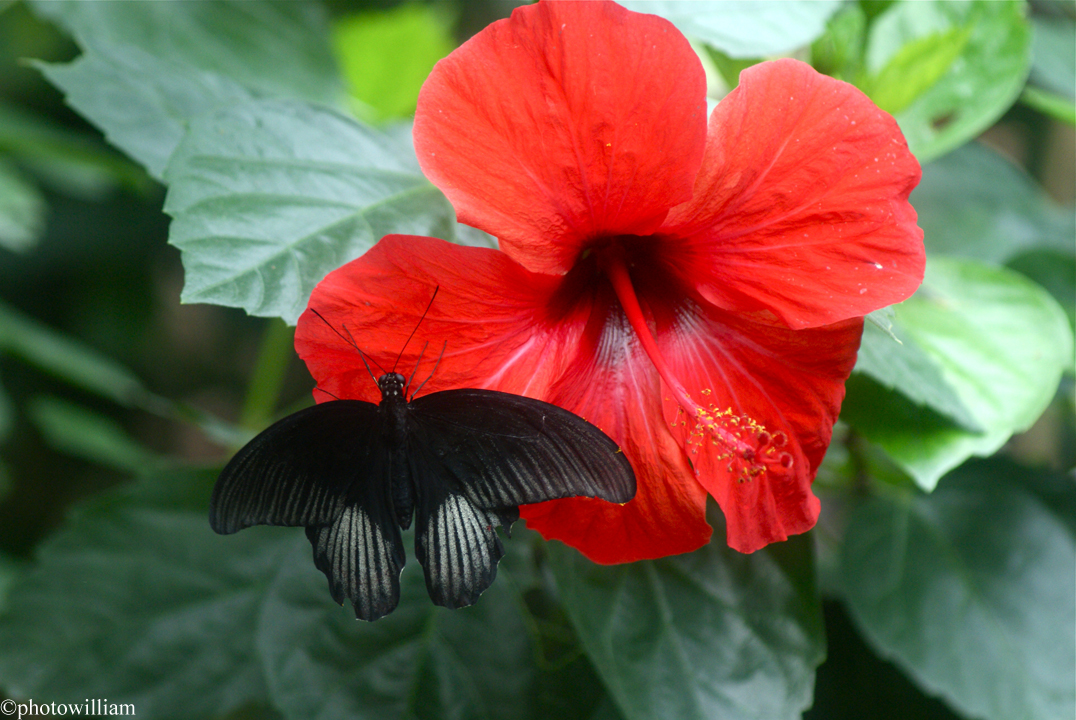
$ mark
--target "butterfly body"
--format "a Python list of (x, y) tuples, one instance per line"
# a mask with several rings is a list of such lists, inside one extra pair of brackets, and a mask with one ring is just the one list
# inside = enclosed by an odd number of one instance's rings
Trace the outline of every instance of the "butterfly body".
[(328, 577), (332, 597), (340, 603), (350, 598), (358, 618), (372, 621), (392, 611), (400, 600), (399, 576), (406, 560), (401, 531), (415, 522), (415, 554), (425, 573), (427, 589), (434, 603), (451, 608), (471, 605), (493, 581), (504, 549), (495, 527), (510, 527), (519, 516), (519, 505), (578, 495), (625, 503), (635, 495), (635, 478), (630, 466), (613, 441), (592, 425), (557, 406), (521, 396), (480, 389), (447, 390), (408, 400), (406, 378), (392, 371), (376, 379), (383, 398), (379, 405), (357, 400), (327, 401), (284, 418), (253, 439), (226, 465), (215, 487), (210, 509), (210, 526), (225, 535), (255, 524), (303, 526), (314, 550), (315, 565)]

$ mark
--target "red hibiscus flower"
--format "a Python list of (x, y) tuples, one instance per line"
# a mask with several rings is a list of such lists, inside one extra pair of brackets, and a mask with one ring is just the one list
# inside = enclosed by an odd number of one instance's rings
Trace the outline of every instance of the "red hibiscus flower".
[[(921, 174), (895, 122), (854, 88), (790, 59), (750, 67), (707, 121), (703, 69), (684, 37), (668, 22), (605, 2), (542, 1), (486, 28), (436, 66), (420, 95), (413, 136), (423, 171), (450, 199), (462, 221), (497, 236), (501, 251), (461, 247), (429, 238), (388, 236), (361, 258), (330, 274), (313, 293), (309, 307), (352, 334), (363, 350), (390, 366), (438, 286), (441, 292), (418, 332), (428, 343), (419, 380), (446, 348), (426, 391), (462, 386), (498, 389), (551, 401), (597, 424), (619, 443), (637, 471), (638, 494), (624, 506), (575, 497), (522, 508), (529, 527), (574, 546), (598, 562), (614, 563), (690, 551), (707, 542), (706, 495), (712, 495), (725, 513), (729, 545), (746, 553), (813, 527), (820, 505), (809, 488), (825, 451), (855, 359), (865, 313), (908, 297), (921, 282), (924, 264), (923, 239), (907, 197)], [(295, 343), (322, 390), (335, 396), (377, 400), (377, 390), (354, 348), (308, 310), (299, 321)], [(421, 357), (416, 343), (399, 364), (408, 368)]]

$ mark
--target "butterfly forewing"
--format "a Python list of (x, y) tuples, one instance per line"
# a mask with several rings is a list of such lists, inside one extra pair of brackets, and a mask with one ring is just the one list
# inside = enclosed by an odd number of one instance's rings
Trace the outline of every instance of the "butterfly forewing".
[(411, 401), (409, 414), (410, 434), (413, 446), (422, 447), (446, 465), (475, 506), (489, 511), (572, 496), (585, 496), (623, 503), (635, 496), (635, 477), (627, 458), (602, 431), (577, 416), (555, 405), (516, 395), (481, 389), (459, 389), (434, 393)]
[(349, 488), (370, 452), (377, 448), (377, 406), (367, 402), (347, 400), (325, 403), (299, 411), (279, 421), (252, 440), (226, 465), (215, 486), (210, 507), (210, 524), (217, 533), (229, 534), (253, 525), (311, 526), (332, 523), (341, 511)]

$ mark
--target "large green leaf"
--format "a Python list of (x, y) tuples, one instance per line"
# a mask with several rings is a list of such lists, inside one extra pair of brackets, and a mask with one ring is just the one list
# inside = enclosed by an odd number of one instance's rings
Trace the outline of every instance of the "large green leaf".
[(110, 0), (89, 3), (73, 0), (34, 2), (37, 11), (61, 25), (76, 37), (85, 54), (69, 65), (42, 66), (47, 77), (64, 92), (70, 104), (105, 133), (111, 142), (144, 165), (159, 180), (165, 164), (182, 135), (184, 124), (204, 111), (254, 96), (296, 97), (333, 106), (340, 103), (344, 93), (329, 50), (327, 26), (320, 6), (314, 3), (244, 2), (193, 2), (133, 3)]
[(815, 671), (825, 652), (819, 601), (814, 584), (810, 540), (804, 535), (746, 556), (725, 547), (720, 518), (714, 518), (718, 525), (714, 541), (695, 553), (610, 567), (594, 565), (563, 545), (550, 545), (552, 566), (563, 602), (590, 657), (624, 716), (630, 720), (669, 718), (674, 720), (759, 718), (767, 720), (796, 719), (811, 702)]
[[(936, 361), (915, 342), (895, 335), (901, 329), (892, 327), (893, 338), (869, 322), (865, 327), (855, 369), (856, 375), (865, 375), (884, 388), (901, 394), (915, 405), (926, 408), (952, 423), (965, 429), (977, 432), (983, 430), (956, 393), (945, 380)], [(886, 406), (884, 414), (875, 397), (858, 397), (855, 391), (862, 386), (852, 380), (841, 413), (842, 418), (857, 428), (861, 420), (869, 423), (877, 419), (888, 424), (894, 420), (889, 414), (893, 409)]]
[(966, 716), (994, 720), (1052, 720), (1076, 714), (1076, 653), (1072, 639), (1076, 630), (1076, 534), (1073, 527), (1074, 494), (1071, 479), (1054, 477), (1052, 495), (1065, 501), (1049, 504), (1020, 476), (1031, 473), (997, 461), (971, 463), (946, 478), (930, 496), (878, 498), (855, 510), (845, 536), (841, 573), (847, 603), (861, 629), (882, 656), (893, 659), (927, 692), (940, 695)]
[[(972, 2), (950, 2), (946, 0), (926, 0), (893, 4), (873, 21), (869, 32), (866, 53), (867, 78), (862, 85), (885, 102), (896, 101), (896, 117), (912, 151), (923, 163), (958, 147), (992, 124), (1016, 100), (1030, 68), (1030, 28), (1024, 17), (1023, 1), (976, 0)], [(950, 59), (946, 50), (960, 43), (960, 54)], [(915, 90), (917, 97), (907, 98), (908, 91)], [(944, 73), (937, 72), (947, 63)]]
[(673, 22), (685, 35), (709, 44), (732, 58), (755, 58), (789, 53), (812, 42), (822, 34), (827, 20), (840, 7), (840, 3), (827, 0), (763, 0), (759, 1), (715, 0), (699, 0), (691, 3), (674, 0), (623, 0), (620, 4), (632, 11), (659, 15)]
[[(420, 566), (412, 561), (404, 570), (402, 600), (395, 612), (373, 624), (355, 621), (351, 608), (334, 605), (324, 576), (313, 567), (309, 542), (300, 528), (253, 528), (225, 538), (212, 534), (205, 509), (214, 472), (164, 472), (81, 505), (61, 531), (41, 545), (34, 565), (10, 582), (15, 569), (0, 563), (0, 686), (8, 696), (74, 703), (93, 696), (134, 705), (139, 716), (183, 719), (221, 717), (243, 706), (272, 706), (291, 718), (489, 718), (615, 720), (620, 716), (603, 704), (603, 691), (584, 657), (545, 657), (539, 618), (530, 612), (523, 596), (535, 597), (537, 576), (528, 565), (532, 549), (525, 532), (510, 540), (496, 580), (473, 607), (451, 612), (431, 604)], [(571, 652), (576, 641), (561, 637), (560, 645)], [(12, 586), (3, 608), (5, 582)]]
[(102, 46), (65, 65), (38, 64), (44, 75), (64, 92), (68, 104), (103, 131), (109, 141), (145, 167), (148, 173), (159, 180), (169, 157), (182, 137), (188, 120), (215, 107), (249, 99), (253, 94), (241, 85), (225, 76), (159, 58), (140, 48), (131, 46)]
[(31, 7), (69, 32), (87, 53), (104, 48), (132, 46), (160, 59), (225, 76), (261, 94), (294, 97), (330, 105), (340, 102), (343, 89), (328, 44), (328, 24), (321, 4), (249, 0), (240, 3), (215, 0), (192, 2), (132, 3), (121, 0), (103, 0), (87, 3), (80, 0), (35, 0)]
[(274, 576), (295, 537), (256, 528), (225, 540), (210, 532), (204, 508), (211, 475), (185, 472), (157, 476), (154, 499), (138, 498), (133, 491), (116, 491), (93, 501), (76, 513), (64, 528), (40, 546), (34, 566), (13, 584), (0, 623), (0, 684), (9, 696), (81, 703), (88, 697), (134, 704), (139, 716), (165, 718), (219, 717), (241, 706), (264, 701), (266, 689), (253, 641), (269, 580)]
[(258, 647), (264, 661), (270, 692), (275, 705), (291, 719), (369, 718), (375, 720), (398, 718), (521, 718), (531, 716), (525, 702), (535, 679), (534, 650), (510, 577), (502, 564), (496, 581), (472, 607), (454, 611), (436, 607), (429, 600), (421, 567), (412, 561), (403, 570), (401, 605), (390, 615), (374, 623), (356, 622), (349, 605), (341, 609), (329, 597), (324, 576), (313, 567), (309, 543), (303, 541), (287, 558), (268, 594), (258, 633)]
[(931, 258), (924, 283), (915, 296), (895, 307), (896, 328), (904, 339), (919, 346), (940, 370), (943, 379), (982, 429), (980, 433), (925, 418), (889, 417), (886, 405), (875, 407), (872, 422), (856, 422), (857, 429), (882, 447), (923, 489), (932, 490), (940, 477), (972, 455), (986, 456), (995, 452), (1013, 433), (1025, 430), (1039, 417), (1056, 392), (1062, 371), (1072, 366), (1072, 335), (1064, 312), (1047, 292), (1015, 272), (966, 260)]
[(995, 152), (977, 143), (970, 143), (924, 166), (922, 180), (911, 196), (928, 251), (935, 254), (956, 255), (1001, 264), (1024, 252), (1035, 249), (1053, 249), (1071, 254), (1076, 251), (1072, 242), (1076, 234), (1076, 216), (1054, 204), (1025, 172)]
[(305, 307), (313, 287), (330, 271), (361, 255), (385, 234), (398, 233), (452, 238), (455, 223), (453, 210), (442, 194), (421, 175), (411, 147), (328, 110), (293, 101), (259, 100), (235, 105), (196, 119), (165, 173), (170, 188), (164, 209), (173, 217), (169, 241), (182, 251), (187, 280), (181, 299), (243, 308), (253, 315), (280, 317), (293, 325)]

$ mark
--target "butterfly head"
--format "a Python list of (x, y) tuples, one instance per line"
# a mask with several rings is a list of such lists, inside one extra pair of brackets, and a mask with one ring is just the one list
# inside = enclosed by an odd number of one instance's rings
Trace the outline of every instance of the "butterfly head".
[(394, 372), (390, 372), (380, 376), (377, 381), (383, 399), (398, 397), (404, 398), (407, 381), (402, 374)]

